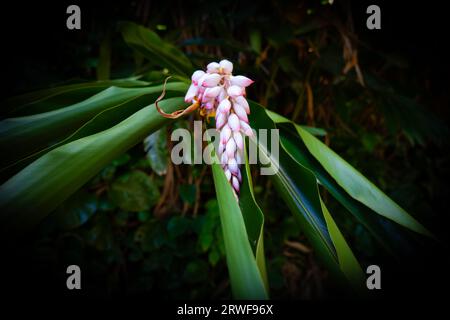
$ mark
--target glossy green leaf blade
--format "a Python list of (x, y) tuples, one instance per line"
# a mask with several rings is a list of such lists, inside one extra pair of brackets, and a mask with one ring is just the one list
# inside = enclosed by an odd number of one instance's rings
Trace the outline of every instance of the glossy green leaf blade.
[(47, 112), (79, 102), (99, 92), (112, 86), (121, 87), (140, 87), (149, 85), (149, 82), (139, 80), (136, 78), (130, 78), (128, 79), (120, 79), (104, 81), (85, 82), (58, 86), (52, 88), (35, 91), (21, 95), (12, 97), (2, 102), (2, 113), (6, 114), (10, 117), (22, 116), (31, 114)]
[(267, 299), (268, 297), (262, 277), (249, 241), (243, 215), (240, 208), (231, 186), (226, 178), (217, 156), (213, 153), (211, 165), (218, 203), (221, 223), (224, 239), (228, 269), (230, 276), (231, 286), (234, 298), (239, 299)]
[(347, 191), (352, 197), (366, 205), (374, 211), (383, 216), (394, 221), (403, 226), (418, 233), (431, 237), (435, 237), (430, 232), (396, 203), (365, 177), (348, 163), (318, 139), (300, 127), (296, 127), (306, 146), (313, 156), (320, 162), (327, 172), (335, 179), (337, 183)]
[[(257, 144), (259, 151), (259, 161), (270, 164), (273, 168), (277, 168), (274, 174), (270, 176), (277, 190), (284, 200), (315, 249), (318, 255), (326, 266), (327, 265), (336, 276), (341, 276), (336, 253), (331, 237), (328, 231), (325, 219), (322, 212), (316, 179), (312, 172), (300, 165), (288, 155), (282, 147), (279, 148), (279, 153), (278, 157), (274, 154), (268, 146), (268, 141), (266, 142), (261, 139), (257, 141), (253, 137), (250, 141)], [(268, 117), (264, 109), (254, 102), (250, 102), (252, 112), (249, 118), (252, 126), (255, 130), (264, 129), (276, 129), (275, 125), (272, 120)]]
[[(88, 99), (76, 104), (56, 110), (44, 113), (29, 116), (6, 119), (0, 122), (0, 149), (4, 155), (0, 162), (2, 167), (10, 165), (14, 162), (56, 143), (72, 134), (84, 123), (99, 113), (110, 108), (138, 99), (140, 97), (152, 94), (158, 94), (162, 91), (163, 85), (141, 88), (127, 88), (111, 87)], [(177, 82), (167, 84), (167, 89), (171, 91), (185, 92), (186, 88), (186, 84)], [(10, 145), (16, 146), (11, 150)]]
[[(7, 166), (0, 169), (0, 177), (1, 181), (4, 181), (33, 161), (53, 149), (70, 142), (81, 138), (107, 129), (113, 126), (148, 104), (149, 101), (154, 101), (160, 93), (159, 91), (155, 91), (155, 92), (134, 98), (118, 104), (100, 112), (84, 124), (69, 136), (61, 141), (23, 158)], [(169, 89), (166, 93), (166, 98), (179, 96), (184, 87), (187, 91), (187, 84), (179, 83), (174, 86), (175, 83), (170, 83)]]
[[(149, 134), (170, 121), (158, 113), (153, 104), (142, 109), (110, 129), (71, 142), (49, 152), (29, 165), (17, 174), (0, 186), (0, 224), (3, 232), (7, 231), (18, 231), (32, 227), (63, 201), (78, 189), (113, 159), (144, 139)], [(168, 112), (172, 112), (184, 105), (183, 98), (171, 98), (161, 102), (161, 107)]]
[(294, 124), (289, 123), (277, 123), (277, 127), (280, 128), (280, 135), (283, 146), (293, 159), (312, 171), (324, 188), (328, 190), (333, 197), (337, 200), (365, 227), (386, 250), (396, 258), (404, 254), (411, 253), (412, 249), (410, 242), (408, 241), (404, 232), (403, 234), (400, 226), (381, 216), (376, 214), (369, 208), (360, 202), (353, 198), (340, 186), (336, 182), (314, 157), (311, 155), (298, 134)]
[[(332, 150), (306, 130), (297, 124), (295, 127), (306, 146), (311, 153), (321, 164), (324, 168), (346, 192), (354, 198), (367, 206), (379, 214), (398, 223), (406, 228), (427, 236), (434, 237), (429, 231), (371, 182)], [(285, 122), (285, 118), (273, 112), (268, 112), (268, 114), (274, 121)]]
[(119, 28), (126, 43), (131, 47), (139, 52), (150, 60), (150, 62), (169, 69), (175, 74), (181, 75), (186, 77), (190, 77), (193, 70), (190, 60), (185, 56), (183, 52), (167, 42), (163, 41), (156, 33), (144, 27), (131, 22), (121, 22)]
[(247, 151), (245, 149), (245, 164), (241, 167), (242, 179), (242, 183), (239, 196), (239, 204), (242, 211), (249, 240), (256, 258), (257, 264), (265, 285), (267, 292), (269, 289), (267, 275), (264, 248), (264, 239), (263, 235), (264, 223), (264, 215), (254, 196), (252, 180), (250, 168), (248, 161)]
[(354, 289), (358, 292), (363, 292), (367, 290), (364, 286), (365, 282), (365, 275), (362, 270), (360, 265), (339, 229), (333, 219), (325, 205), (321, 200), (321, 205), (329, 232), (336, 250), (337, 255), (340, 267), (342, 271), (349, 281)]

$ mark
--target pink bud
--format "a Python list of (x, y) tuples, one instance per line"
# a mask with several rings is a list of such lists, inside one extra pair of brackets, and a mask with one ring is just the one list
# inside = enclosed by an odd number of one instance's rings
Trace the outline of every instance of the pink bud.
[(246, 87), (252, 84), (254, 81), (244, 76), (238, 75), (239, 76), (235, 76), (231, 77), (230, 81), (232, 85), (236, 85), (240, 87)]
[(224, 124), (226, 123), (227, 119), (226, 120), (226, 115), (222, 113), (220, 113), (217, 115), (216, 122), (216, 127), (217, 129), (221, 129)]
[(227, 153), (223, 153), (221, 156), (221, 163), (222, 165), (226, 165), (228, 162), (228, 157)]
[(233, 70), (233, 64), (229, 61), (225, 59), (219, 62), (220, 66), (227, 74), (231, 74)]
[(201, 70), (198, 70), (194, 72), (191, 77), (192, 82), (197, 85), (199, 80), (205, 73), (205, 72)]
[(237, 150), (239, 151), (237, 152), (235, 158), (238, 164), (243, 164), (242, 158), (241, 151)]
[(238, 117), (233, 112), (228, 118), (228, 124), (230, 127), (232, 131), (239, 131), (240, 129), (240, 122)]
[(240, 119), (241, 120), (247, 123), (248, 123), (248, 119), (247, 114), (244, 109), (240, 104), (236, 103), (233, 104), (233, 109), (236, 114)]
[(205, 78), (204, 78), (202, 82), (199, 81), (199, 85), (203, 86), (204, 87), (213, 87), (217, 86), (220, 81), (222, 77), (221, 75), (213, 73), (214, 74), (207, 74)]
[(230, 181), (230, 180), (232, 176), (231, 172), (227, 169), (225, 171), (225, 175), (228, 181)]
[(193, 84), (191, 84), (185, 96), (185, 102), (190, 103), (192, 102), (193, 98), (197, 95), (198, 89), (198, 87)]
[(218, 107), (218, 111), (224, 113), (229, 113), (231, 106), (231, 104), (229, 100), (227, 99), (225, 99), (221, 101)]
[(204, 94), (206, 97), (213, 98), (217, 97), (221, 90), (221, 87), (217, 86), (216, 87), (208, 88), (206, 89)]
[(240, 132), (236, 131), (233, 134), (233, 139), (235, 142), (238, 149), (242, 150), (244, 149), (244, 144), (242, 136)]
[(228, 124), (225, 124), (220, 133), (220, 140), (222, 144), (226, 144), (230, 138), (232, 134), (232, 132)]
[(243, 107), (247, 114), (250, 114), (250, 108), (248, 103), (246, 99), (242, 96), (237, 96), (235, 99), (237, 103)]
[(237, 177), (236, 176), (232, 176), (232, 181), (231, 179), (232, 185), (233, 187), (236, 192), (239, 192), (240, 188), (239, 182)]
[(226, 90), (222, 87), (220, 92), (218, 96), (218, 100), (221, 101), (222, 101), (227, 98), (227, 94)]
[(236, 159), (232, 158), (233, 159), (229, 159), (228, 163), (228, 167), (231, 173), (233, 174), (237, 174), (239, 170), (238, 163), (237, 165)]
[(251, 128), (248, 124), (248, 123), (245, 122), (241, 120), (240, 123), (241, 130), (243, 131), (245, 135), (251, 137), (249, 136), (253, 136), (253, 132)]
[(219, 143), (218, 149), (217, 152), (219, 157), (222, 155), (225, 148), (225, 144), (223, 144)]
[(207, 72), (210, 73), (217, 73), (220, 67), (219, 63), (215, 62), (212, 62), (207, 65)]
[(230, 86), (227, 91), (228, 95), (232, 97), (236, 97), (242, 95), (243, 93), (243, 89), (241, 87), (234, 85), (232, 86)]
[(234, 158), (236, 149), (236, 144), (234, 140), (235, 139), (229, 139), (226, 145), (226, 153), (229, 159)]
[(242, 182), (242, 177), (240, 169), (237, 176), (237, 177), (240, 183)]

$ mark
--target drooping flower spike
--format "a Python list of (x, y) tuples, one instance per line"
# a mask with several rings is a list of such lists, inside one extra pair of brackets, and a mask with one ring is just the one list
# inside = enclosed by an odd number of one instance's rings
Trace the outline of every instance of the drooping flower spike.
[(218, 63), (213, 61), (207, 65), (206, 71), (198, 70), (193, 73), (191, 77), (191, 84), (185, 96), (185, 102), (192, 104), (186, 109), (167, 114), (159, 108), (158, 103), (164, 96), (165, 90), (155, 103), (158, 110), (163, 116), (170, 118), (176, 118), (200, 108), (200, 115), (208, 117), (215, 116), (216, 124), (216, 128), (220, 133), (220, 137), (219, 146), (217, 152), (225, 175), (236, 193), (239, 193), (242, 178), (240, 167), (243, 157), (244, 142), (243, 135), (251, 136), (253, 133), (248, 120), (248, 115), (250, 111), (249, 105), (246, 99), (246, 88), (254, 82), (254, 81), (242, 75), (232, 76), (233, 64), (227, 60), (223, 60)]

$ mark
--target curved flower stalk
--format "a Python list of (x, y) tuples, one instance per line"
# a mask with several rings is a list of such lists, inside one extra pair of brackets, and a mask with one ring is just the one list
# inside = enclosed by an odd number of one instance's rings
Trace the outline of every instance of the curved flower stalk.
[(200, 112), (202, 116), (211, 116), (215, 115), (216, 127), (220, 134), (220, 140), (217, 152), (226, 176), (236, 193), (239, 193), (242, 178), (240, 168), (243, 158), (244, 139), (243, 135), (251, 136), (253, 133), (249, 123), (247, 115), (251, 112), (246, 97), (246, 87), (252, 84), (253, 80), (241, 75), (235, 76), (232, 75), (233, 65), (229, 60), (223, 60), (218, 63), (214, 62), (208, 63), (206, 72), (199, 70), (195, 71), (191, 78), (192, 82), (185, 97), (185, 101), (194, 104), (199, 104)]

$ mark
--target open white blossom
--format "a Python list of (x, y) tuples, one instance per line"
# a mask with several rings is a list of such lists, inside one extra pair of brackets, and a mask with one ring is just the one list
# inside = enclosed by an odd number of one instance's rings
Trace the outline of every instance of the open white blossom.
[(206, 72), (199, 70), (195, 71), (191, 78), (192, 82), (185, 96), (185, 101), (193, 104), (200, 103), (200, 110), (202, 114), (207, 115), (215, 112), (216, 127), (220, 134), (220, 140), (217, 152), (226, 176), (236, 193), (239, 193), (242, 178), (240, 168), (243, 157), (244, 142), (243, 135), (251, 136), (253, 133), (249, 123), (247, 115), (250, 114), (250, 110), (249, 105), (246, 99), (246, 87), (252, 84), (254, 81), (242, 75), (232, 76), (233, 64), (227, 60), (223, 60), (218, 63), (212, 62), (208, 64)]

